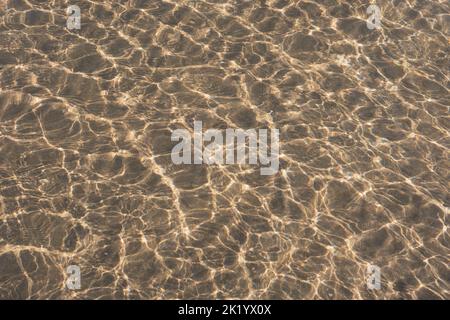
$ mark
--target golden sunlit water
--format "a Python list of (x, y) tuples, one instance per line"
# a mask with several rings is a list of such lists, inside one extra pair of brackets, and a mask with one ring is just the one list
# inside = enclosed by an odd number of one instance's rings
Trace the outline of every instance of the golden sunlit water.
[[(449, 299), (449, 135), (450, 5), (448, 1), (410, 0), (376, 0), (381, 12), (381, 28), (368, 29), (366, 8), (373, 2), (330, 0), (303, 1), (147, 0), (86, 1), (0, 0), (0, 299)], [(274, 175), (260, 175), (260, 165), (175, 165), (171, 159), (171, 133), (177, 129), (191, 130), (196, 119), (207, 129), (278, 129), (280, 133), (280, 167)], [(80, 266), (81, 286), (77, 291), (67, 287), (67, 266)], [(67, 29), (68, 5), (80, 6), (81, 29)], [(380, 289), (367, 288), (367, 271), (369, 265), (380, 267)]]

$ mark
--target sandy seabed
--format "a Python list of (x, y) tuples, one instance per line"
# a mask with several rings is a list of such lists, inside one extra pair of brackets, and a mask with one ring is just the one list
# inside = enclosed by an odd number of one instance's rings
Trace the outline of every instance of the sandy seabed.
[[(381, 28), (370, 30), (366, 25), (368, 1), (310, 0), (227, 1), (222, 0), (172, 1), (147, 0), (69, 1), (81, 8), (81, 30), (66, 28), (68, 1), (2, 0), (0, 11), (0, 299), (449, 299), (449, 135), (450, 5), (448, 1), (378, 0), (382, 15)], [(194, 120), (202, 120), (204, 128), (280, 129), (280, 169), (275, 175), (262, 176), (256, 165), (175, 165), (171, 160), (171, 131), (191, 128)], [(66, 286), (68, 265), (81, 267), (81, 289), (69, 290)], [(381, 269), (381, 289), (368, 290), (366, 270), (370, 264)]]

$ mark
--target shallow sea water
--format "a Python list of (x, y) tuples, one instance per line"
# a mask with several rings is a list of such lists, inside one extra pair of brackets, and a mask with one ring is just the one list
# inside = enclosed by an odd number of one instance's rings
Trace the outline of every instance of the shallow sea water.
[[(0, 299), (360, 299), (449, 299), (449, 136), (450, 4), (446, 1), (380, 0), (381, 28), (370, 30), (366, 25), (368, 1), (315, 0), (231, 1), (216, 0), (178, 1), (135, 0), (99, 1), (69, 1), (81, 8), (81, 30), (66, 29), (68, 1), (2, 0), (0, 4)], [(175, 165), (171, 160), (171, 131), (181, 128), (192, 129), (193, 120), (202, 120), (204, 128), (276, 128), (280, 130), (280, 169), (275, 175), (263, 176), (255, 165)], [(68, 265), (81, 267), (81, 289), (69, 290), (66, 286)], [(367, 266), (379, 266), (382, 286), (377, 290), (367, 288)]]

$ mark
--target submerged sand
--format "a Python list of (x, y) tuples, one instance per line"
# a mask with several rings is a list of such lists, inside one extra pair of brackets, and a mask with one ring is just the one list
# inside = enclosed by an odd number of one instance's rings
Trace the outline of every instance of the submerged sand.
[[(125, 0), (109, 1), (70, 1), (81, 8), (81, 30), (66, 29), (66, 1), (10, 0), (0, 4), (0, 299), (229, 299), (449, 299), (449, 130), (450, 4), (446, 1), (377, 1), (382, 13), (381, 29), (368, 30), (366, 23), (368, 1), (317, 0), (229, 1), (220, 0), (194, 1)], [(204, 128), (280, 129), (280, 171), (272, 176), (261, 176), (257, 165), (173, 165), (171, 131), (181, 128), (192, 130), (193, 120), (202, 120)], [(73, 264), (81, 268), (81, 289), (71, 291), (66, 286), (66, 267)], [(367, 289), (367, 265), (380, 266), (381, 290)]]

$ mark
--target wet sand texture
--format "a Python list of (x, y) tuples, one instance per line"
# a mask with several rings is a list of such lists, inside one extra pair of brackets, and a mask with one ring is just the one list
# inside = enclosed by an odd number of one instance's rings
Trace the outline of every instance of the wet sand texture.
[[(449, 299), (449, 105), (449, 66), (450, 6), (448, 1), (377, 0), (382, 12), (381, 29), (369, 30), (366, 25), (368, 1), (317, 0), (229, 1), (159, 1), (153, 0), (69, 1), (81, 7), (81, 30), (66, 29), (68, 1), (2, 0), (0, 9), (0, 299), (231, 299)], [(278, 128), (280, 132), (280, 171), (273, 176), (261, 176), (257, 165), (174, 165), (171, 160), (171, 131), (181, 128), (192, 130), (193, 120), (202, 120), (204, 128)], [(369, 264), (381, 267), (381, 290), (368, 290), (365, 271)], [(69, 290), (65, 284), (69, 264), (81, 267), (81, 290)]]

